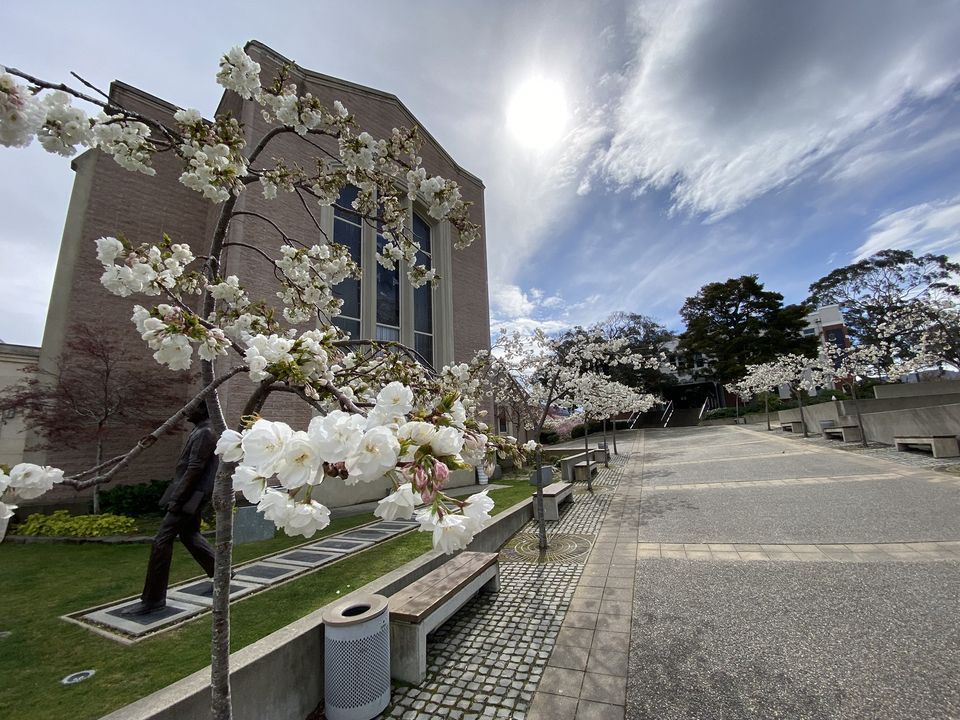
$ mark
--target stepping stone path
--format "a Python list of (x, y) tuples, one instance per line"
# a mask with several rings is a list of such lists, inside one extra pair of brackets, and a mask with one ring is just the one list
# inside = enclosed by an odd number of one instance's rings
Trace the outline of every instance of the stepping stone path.
[[(285, 550), (236, 566), (230, 590), (231, 601), (266, 590), (279, 584), (317, 570), (376, 544), (410, 531), (419, 526), (413, 519), (376, 522), (294, 548)], [(161, 611), (142, 616), (125, 617), (119, 614), (124, 608), (138, 603), (139, 598), (131, 598), (71, 614), (65, 618), (119, 641), (129, 643), (172, 628), (209, 610), (212, 605), (213, 582), (202, 576), (170, 587), (166, 607)]]

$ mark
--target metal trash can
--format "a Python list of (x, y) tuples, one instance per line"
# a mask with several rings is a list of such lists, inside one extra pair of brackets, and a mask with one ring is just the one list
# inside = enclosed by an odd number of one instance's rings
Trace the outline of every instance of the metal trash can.
[[(553, 470), (552, 466), (542, 466), (539, 472), (539, 480), (544, 486), (549, 485), (552, 479)], [(534, 485), (538, 485), (538, 473), (535, 468), (534, 471), (530, 474), (529, 479), (530, 484)]]
[(327, 720), (369, 720), (377, 716), (390, 702), (391, 688), (388, 600), (384, 596), (372, 594), (355, 594), (331, 606), (323, 614), (325, 642), (324, 667), (324, 685), (325, 713)]

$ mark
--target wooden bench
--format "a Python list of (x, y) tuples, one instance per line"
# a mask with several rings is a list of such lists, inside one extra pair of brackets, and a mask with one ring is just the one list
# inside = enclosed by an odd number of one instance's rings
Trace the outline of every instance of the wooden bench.
[[(588, 462), (585, 460), (574, 464), (573, 468), (574, 480), (578, 482), (586, 482), (599, 470), (599, 463), (595, 460)], [(589, 477), (588, 474), (588, 464), (589, 466)]]
[(462, 552), (428, 574), (389, 597), (391, 676), (395, 679), (416, 685), (423, 683), (426, 672), (426, 650), (427, 636), (448, 619), (480, 590), (499, 591), (499, 571), (496, 553)]
[(837, 426), (822, 429), (822, 433), (825, 438), (841, 440), (845, 442), (858, 442), (862, 440), (862, 436), (860, 427), (855, 425), (848, 425), (844, 426)]
[(960, 457), (960, 446), (956, 435), (933, 435), (929, 436), (896, 436), (894, 439), (896, 450), (900, 451), (915, 446), (930, 446), (934, 458), (945, 458)]
[(799, 421), (791, 421), (789, 422), (781, 423), (781, 430), (784, 432), (803, 433), (803, 423)]
[[(543, 496), (544, 518), (548, 521), (559, 521), (559, 506), (564, 502), (568, 500), (573, 502), (573, 487), (572, 483), (556, 482), (543, 487)], [(533, 505), (535, 519), (539, 517), (537, 509), (537, 503), (535, 499)], [(536, 497), (536, 491), (532, 494)]]

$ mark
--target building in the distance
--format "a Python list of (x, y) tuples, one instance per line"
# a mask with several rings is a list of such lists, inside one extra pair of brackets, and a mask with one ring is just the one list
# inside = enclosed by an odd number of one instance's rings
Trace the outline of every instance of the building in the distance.
[[(267, 215), (287, 234), (312, 244), (324, 242), (324, 236), (349, 246), (361, 268), (362, 280), (345, 282), (338, 288), (344, 303), (339, 325), (358, 338), (398, 340), (413, 348), (436, 367), (469, 359), (479, 349), (489, 347), (490, 334), (484, 218), (484, 186), (481, 180), (460, 166), (396, 96), (303, 68), (255, 40), (245, 49), (262, 67), (261, 83), (268, 86), (281, 68), (288, 68), (288, 80), (329, 107), (339, 99), (355, 117), (359, 127), (377, 137), (388, 137), (395, 126), (418, 127), (423, 141), (421, 153), (426, 171), (457, 181), (464, 199), (472, 204), (471, 219), (482, 227), (479, 239), (465, 250), (453, 250), (455, 232), (448, 222), (435, 222), (419, 199), (408, 204), (409, 223), (429, 262), (443, 279), (438, 288), (412, 288), (403, 272), (382, 268), (375, 260), (378, 238), (375, 225), (360, 222), (355, 214), (313, 204), (308, 216), (298, 195), (283, 192), (276, 200), (265, 200), (255, 185), (242, 194), (237, 208)], [(130, 321), (132, 305), (152, 298), (118, 298), (99, 285), (102, 269), (95, 255), (95, 239), (122, 233), (133, 243), (159, 240), (165, 232), (175, 241), (188, 242), (199, 256), (216, 225), (220, 208), (180, 183), (181, 163), (170, 153), (155, 156), (155, 178), (123, 170), (108, 156), (91, 150), (72, 161), (76, 176), (67, 216), (40, 357), (41, 366), (52, 366), (77, 327), (87, 326), (125, 341), (147, 365), (156, 369), (157, 381), (179, 387), (184, 399), (197, 380), (186, 373), (174, 373), (156, 364)], [(223, 275), (237, 274), (252, 298), (273, 298), (278, 288), (271, 268), (254, 252), (238, 245), (227, 249)], [(155, 444), (120, 482), (138, 482), (169, 478), (185, 435), (178, 434)], [(116, 80), (109, 89), (112, 101), (158, 121), (170, 123), (177, 106)], [(336, 153), (328, 138), (304, 138), (291, 133), (273, 139), (263, 155), (284, 158), (289, 166), (299, 163), (308, 170), (319, 153), (313, 141)], [(243, 123), (248, 147), (253, 147), (271, 129), (253, 102), (226, 91), (216, 112), (229, 113)], [(228, 237), (279, 257), (280, 238), (269, 225), (252, 214), (235, 218)], [(262, 414), (305, 427), (311, 413), (301, 401), (275, 393)], [(34, 459), (73, 471), (93, 465), (93, 450), (51, 451)], [(229, 422), (237, 422), (250, 384), (244, 375), (231, 380), (221, 389)], [(119, 431), (110, 436), (107, 454), (124, 451), (137, 441), (140, 431)], [(47, 501), (86, 503), (86, 498), (61, 487), (43, 498)], [(350, 188), (339, 204), (350, 206)]]
[(806, 316), (807, 325), (802, 332), (805, 337), (817, 337), (824, 346), (831, 344), (841, 347), (846, 347), (850, 343), (847, 330), (840, 306), (835, 304), (821, 307)]
[[(41, 350), (37, 347), (4, 343), (0, 342), (0, 391), (4, 391), (18, 385), (28, 377), (23, 371), (37, 364)], [(13, 407), (0, 411), (0, 465), (13, 466), (23, 460), (26, 436), (23, 413)]]

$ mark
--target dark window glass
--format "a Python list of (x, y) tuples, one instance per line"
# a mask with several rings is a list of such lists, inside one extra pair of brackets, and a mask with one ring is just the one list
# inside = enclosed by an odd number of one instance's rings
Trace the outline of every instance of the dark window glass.
[(338, 316), (333, 319), (333, 324), (345, 331), (351, 338), (356, 339), (360, 337), (360, 324), (359, 320), (355, 320), (343, 317), (344, 316)]
[[(343, 245), (349, 249), (352, 258), (359, 266), (361, 263), (361, 228), (359, 224), (359, 216), (353, 213), (343, 212), (335, 208), (334, 233), (333, 241)], [(347, 327), (340, 325), (344, 329), (351, 333), (354, 338), (359, 337), (359, 321), (361, 310), (361, 288), (359, 279), (347, 279), (334, 287), (334, 294), (343, 301), (341, 315), (350, 318), (351, 328), (353, 321), (357, 321), (357, 328), (355, 333)], [(356, 187), (348, 186), (342, 192), (338, 204), (348, 205), (356, 195)]]
[[(399, 288), (399, 270), (396, 266), (393, 270), (385, 268), (378, 263), (377, 268), (377, 306), (376, 319), (377, 323), (399, 327), (400, 323)], [(377, 239), (378, 251), (381, 251), (386, 242), (379, 234)]]
[(433, 365), (433, 336), (420, 333), (415, 333), (415, 349), (429, 364)]
[(415, 331), (428, 333), (432, 333), (432, 286), (428, 283), (414, 290)]
[(335, 295), (344, 301), (340, 310), (342, 315), (352, 318), (359, 318), (361, 301), (360, 281), (356, 279), (351, 278), (343, 281), (335, 287)]
[(418, 215), (414, 213), (413, 220), (413, 237), (418, 243), (421, 249), (427, 253), (431, 253), (431, 230), (429, 224)]
[(334, 209), (335, 217), (347, 219), (352, 222), (358, 224), (361, 222), (359, 214), (350, 209), (358, 194), (358, 188), (351, 185), (347, 185), (342, 189)]

